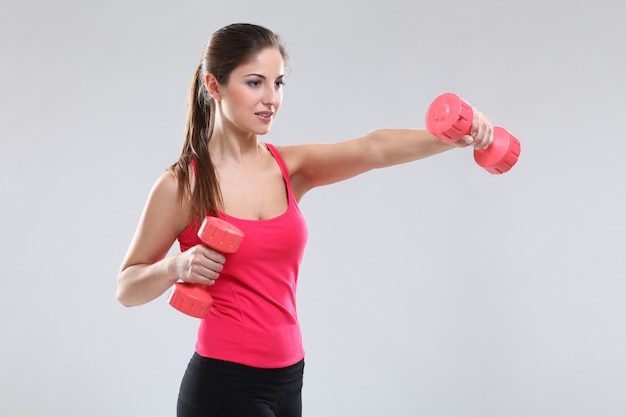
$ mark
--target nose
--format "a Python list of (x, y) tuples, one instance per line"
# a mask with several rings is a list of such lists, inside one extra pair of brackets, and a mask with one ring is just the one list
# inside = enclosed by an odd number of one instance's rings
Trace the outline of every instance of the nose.
[(280, 91), (272, 85), (271, 85), (266, 88), (264, 93), (263, 100), (264, 104), (276, 106), (280, 103)]

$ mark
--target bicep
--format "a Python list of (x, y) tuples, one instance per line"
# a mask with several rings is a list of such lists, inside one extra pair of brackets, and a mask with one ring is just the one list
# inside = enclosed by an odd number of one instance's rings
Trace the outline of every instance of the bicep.
[(134, 235), (122, 265), (122, 270), (137, 264), (152, 264), (165, 257), (180, 233), (188, 222), (188, 215), (179, 197), (177, 180), (169, 170), (161, 176), (155, 183), (149, 195)]

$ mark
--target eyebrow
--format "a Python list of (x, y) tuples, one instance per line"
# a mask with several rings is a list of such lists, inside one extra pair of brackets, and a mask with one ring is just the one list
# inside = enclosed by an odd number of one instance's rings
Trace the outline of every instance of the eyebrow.
[[(264, 75), (255, 73), (252, 73), (244, 75), (244, 77), (248, 77), (253, 76), (258, 77), (264, 80), (268, 79)], [(282, 74), (277, 77), (276, 78), (276, 79), (280, 79), (286, 77), (284, 76), (286, 75)]]

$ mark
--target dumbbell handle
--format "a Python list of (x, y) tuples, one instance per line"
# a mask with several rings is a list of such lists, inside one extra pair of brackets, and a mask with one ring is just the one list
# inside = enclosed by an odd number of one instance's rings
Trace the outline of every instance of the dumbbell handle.
[[(473, 110), (470, 104), (454, 93), (444, 93), (435, 99), (428, 108), (426, 115), (426, 126), (427, 130), (444, 142), (452, 143), (457, 141), (466, 135), (470, 134), (473, 117)], [(519, 140), (504, 128), (498, 126), (494, 128), (494, 141), (487, 149), (475, 149), (474, 158), (477, 163), (492, 174), (501, 174), (511, 169), (518, 160), (521, 149)]]
[[(213, 302), (211, 295), (207, 291), (206, 285), (181, 282), (176, 282), (173, 287), (168, 298), (168, 303), (178, 310), (193, 317), (200, 318), (204, 318), (208, 312)], [(221, 253), (232, 253), (236, 252), (243, 238), (243, 232), (233, 225), (219, 218), (211, 216), (207, 216), (204, 220), (198, 232), (198, 235), (203, 244)]]

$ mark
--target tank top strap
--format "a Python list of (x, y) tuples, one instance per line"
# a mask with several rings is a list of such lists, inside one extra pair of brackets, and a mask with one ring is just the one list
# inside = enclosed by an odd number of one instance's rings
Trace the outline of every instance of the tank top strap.
[(280, 154), (277, 150), (273, 144), (265, 143), (268, 149), (275, 159), (280, 169), (286, 185), (290, 199), (294, 199), (289, 173), (285, 163)]

